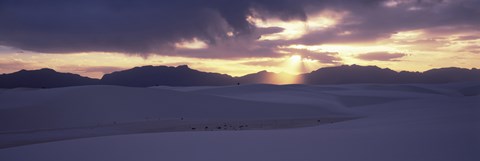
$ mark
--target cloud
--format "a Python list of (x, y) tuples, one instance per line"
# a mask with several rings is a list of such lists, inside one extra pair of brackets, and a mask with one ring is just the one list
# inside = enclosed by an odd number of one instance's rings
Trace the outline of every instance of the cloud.
[(10, 47), (6, 46), (1, 46), (0, 44), (0, 54), (5, 54), (20, 53), (24, 53), (24, 51), (20, 50)]
[(253, 41), (255, 35), (245, 35), (240, 38), (236, 39), (230, 39), (219, 42), (215, 45), (207, 48), (201, 49), (176, 49), (168, 51), (163, 52), (162, 55), (177, 56), (182, 56), (200, 58), (210, 58), (227, 59), (231, 59), (251, 57), (278, 57), (283, 56), (277, 52), (275, 46), (265, 45), (260, 44)]
[[(227, 0), (188, 0), (166, 1), (144, 0), (85, 0), (81, 1), (71, 0), (0, 0), (0, 45), (12, 47), (23, 50), (47, 53), (108, 52), (114, 52), (141, 55), (155, 54), (205, 58), (277, 57), (283, 56), (277, 52), (279, 46), (295, 44), (313, 45), (339, 43), (353, 43), (371, 41), (388, 38), (393, 34), (402, 31), (440, 27), (448, 27), (458, 29), (478, 30), (480, 19), (471, 15), (480, 15), (480, 1), (476, 0), (360, 0), (354, 1), (332, 0), (241, 0), (237, 1)], [(259, 41), (260, 36), (283, 32), (284, 28), (278, 27), (260, 28), (248, 21), (249, 17), (254, 16), (261, 19), (276, 18), (284, 21), (295, 20), (307, 21), (314, 18), (308, 16), (326, 10), (346, 13), (334, 26), (318, 30), (310, 30), (299, 38), (289, 40)], [(191, 49), (177, 49), (176, 44), (195, 40), (205, 43), (206, 47)], [(317, 59), (329, 63), (335, 62), (333, 54), (315, 54), (326, 57)]]
[(124, 70), (126, 69), (125, 67), (107, 66), (84, 66), (68, 65), (64, 65), (66, 66), (61, 66), (57, 67), (55, 67), (59, 69), (73, 71), (81, 73), (98, 73), (105, 74), (110, 73), (116, 71)]
[[(472, 30), (478, 30), (478, 25), (480, 25), (480, 19), (470, 15), (480, 15), (480, 8), (472, 6), (480, 6), (480, 1), (476, 0), (458, 0), (454, 1), (450, 0), (389, 0), (379, 3), (373, 3), (367, 6), (353, 3), (342, 5), (331, 5), (327, 6), (332, 9), (343, 10), (348, 12), (337, 25), (326, 30), (322, 30), (311, 32), (298, 39), (283, 43), (292, 44), (303, 44), (308, 45), (332, 43), (354, 43), (378, 40), (388, 38), (393, 34), (402, 31), (446, 27), (453, 29), (456, 32), (463, 31), (467, 29)], [(390, 1), (398, 3), (397, 5), (388, 6), (383, 4)], [(346, 32), (350, 34), (341, 34)]]
[(335, 65), (340, 64), (342, 60), (338, 53), (336, 52), (325, 52), (315, 51), (304, 49), (299, 49), (289, 48), (285, 48), (287, 49), (282, 49), (282, 52), (287, 52), (293, 55), (300, 55), (304, 58), (305, 58), (318, 61), (321, 63)]
[(85, 67), (81, 69), (77, 69), (80, 71), (82, 71), (88, 73), (93, 72), (93, 73), (97, 72), (105, 74), (115, 72), (113, 71), (117, 71), (124, 70), (125, 68), (109, 66), (94, 66), (92, 67)]
[(9, 73), (17, 71), (21, 69), (31, 69), (34, 67), (31, 64), (24, 62), (16, 60), (0, 60), (0, 74), (3, 73)]
[(460, 50), (458, 51), (463, 52), (469, 52), (475, 54), (480, 54), (480, 45), (468, 45), (470, 46), (466, 46)]
[(261, 35), (265, 35), (279, 33), (284, 31), (284, 28), (278, 27), (270, 27), (266, 28), (257, 28), (257, 30), (260, 36)]
[(250, 61), (242, 63), (242, 64), (247, 65), (259, 66), (266, 67), (271, 67), (280, 66), (285, 63), (285, 60), (281, 60), (273, 59), (271, 60), (260, 60)]
[(464, 41), (469, 40), (476, 40), (480, 39), (480, 36), (476, 35), (468, 35), (466, 36), (459, 36), (456, 40)]
[(316, 60), (322, 63), (326, 64), (330, 64), (334, 65), (341, 64), (342, 59), (341, 58), (337, 52), (315, 52), (309, 51), (303, 53), (304, 57), (309, 59)]
[(379, 52), (373, 52), (369, 53), (366, 53), (357, 55), (356, 58), (363, 60), (370, 61), (398, 61), (398, 58), (401, 58), (406, 56), (406, 54), (401, 53), (397, 53)]
[(306, 19), (302, 1), (282, 0), (275, 1), (253, 0), (232, 1), (228, 0), (207, 0), (203, 1), (193, 0), (164, 1), (144, 0), (85, 0), (81, 1), (69, 0), (47, 0), (43, 1), (27, 0), (1, 0), (0, 5), (0, 45), (4, 45), (32, 51), (51, 53), (67, 53), (97, 51), (143, 54), (154, 53), (162, 53), (166, 49), (172, 48), (178, 42), (199, 39), (211, 45), (234, 36), (249, 34), (255, 30), (254, 26), (247, 21), (247, 16), (252, 15), (253, 10), (261, 10), (264, 16), (275, 16), (285, 20), (294, 19)]

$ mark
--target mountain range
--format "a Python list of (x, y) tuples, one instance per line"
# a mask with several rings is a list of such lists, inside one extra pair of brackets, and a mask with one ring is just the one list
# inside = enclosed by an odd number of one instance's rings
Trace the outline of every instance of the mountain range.
[(216, 86), (246, 84), (282, 84), (299, 81), (291, 79), (297, 79), (306, 84), (342, 84), (365, 83), (393, 84), (416, 83), (446, 83), (457, 82), (480, 81), (480, 69), (476, 69), (454, 68), (456, 67), (434, 69), (423, 72), (413, 72), (403, 71), (399, 72), (386, 68), (380, 68), (376, 66), (343, 65), (341, 66), (321, 68), (311, 72), (298, 75), (293, 75), (263, 71), (239, 77), (234, 77), (224, 74), (204, 72), (192, 69), (185, 65), (175, 67), (161, 66), (149, 66), (137, 67), (130, 69), (106, 74), (100, 79), (84, 77), (77, 74), (67, 73), (61, 73), (51, 69), (27, 70), (22, 70), (12, 73), (0, 75), (0, 88), (15, 88), (19, 87), (38, 88), (49, 88), (88, 85), (114, 85), (135, 87), (164, 86)]
[(15, 88), (19, 87), (38, 88), (45, 88), (64, 87), (71, 86), (92, 85), (99, 84), (101, 80), (81, 76), (77, 74), (67, 73), (59, 73), (52, 69), (45, 68), (37, 70), (21, 70), (13, 73), (7, 74), (0, 74), (0, 88)]

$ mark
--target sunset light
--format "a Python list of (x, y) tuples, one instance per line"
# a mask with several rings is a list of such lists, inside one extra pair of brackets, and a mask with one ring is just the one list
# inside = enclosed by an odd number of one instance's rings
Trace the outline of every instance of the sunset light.
[[(119, 21), (106, 11), (93, 10), (100, 15), (92, 17), (85, 12), (71, 13), (85, 21), (90, 18), (98, 19), (96, 25), (65, 18), (59, 13), (52, 17), (39, 17), (40, 15), (22, 8), (3, 9), (13, 17), (0, 19), (7, 21), (0, 28), (0, 73), (9, 73), (24, 69), (50, 68), (64, 72), (70, 72), (90, 77), (99, 78), (113, 71), (147, 65), (163, 65), (167, 66), (188, 65), (196, 69), (239, 76), (264, 70), (299, 74), (325, 67), (356, 64), (361, 65), (372, 65), (397, 71), (424, 71), (434, 68), (450, 67), (479, 68), (480, 56), (478, 24), (469, 16), (451, 13), (461, 6), (475, 6), (473, 0), (449, 1), (434, 1), (387, 0), (374, 4), (363, 4), (356, 2), (351, 5), (342, 5), (326, 3), (325, 6), (316, 3), (309, 7), (297, 6), (295, 10), (270, 8), (253, 2), (239, 15), (233, 16), (232, 13), (205, 6), (198, 6), (190, 14), (167, 13), (159, 13), (163, 10), (146, 8), (130, 13), (140, 13), (123, 21)], [(136, 22), (132, 26), (112, 25), (130, 21)], [(44, 25), (63, 27), (64, 30), (50, 29)], [(39, 7), (37, 12), (48, 12), (52, 10)], [(38, 18), (52, 23), (39, 23)], [(476, 10), (468, 7), (457, 10)], [(111, 10), (111, 12), (121, 12), (121, 10)], [(28, 26), (21, 22), (31, 22)], [(289, 2), (285, 7), (292, 6)], [(369, 12), (363, 12), (367, 7)]]
[(176, 49), (177, 48), (184, 49), (203, 49), (208, 47), (208, 46), (205, 42), (201, 41), (196, 38), (192, 39), (194, 40), (187, 41), (183, 41), (175, 44)]
[(301, 63), (302, 59), (303, 58), (299, 55), (294, 55), (290, 57), (290, 61), (293, 63)]
[(480, 0), (0, 0), (0, 161), (288, 161), (480, 161)]

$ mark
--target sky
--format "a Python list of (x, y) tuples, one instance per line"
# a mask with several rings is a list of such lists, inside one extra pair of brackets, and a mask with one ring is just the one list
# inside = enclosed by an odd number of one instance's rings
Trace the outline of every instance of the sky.
[(264, 70), (294, 74), (309, 72), (322, 67), (357, 64), (362, 65), (374, 65), (399, 71), (423, 71), (434, 68), (449, 67), (480, 68), (480, 0), (236, 0), (176, 0), (169, 1), (145, 0), (0, 0), (0, 73), (8, 73), (24, 69), (52, 68), (58, 71), (75, 73), (89, 77), (100, 78), (103, 74), (143, 65), (159, 65), (176, 66), (185, 64), (196, 70), (222, 73), (239, 76)]

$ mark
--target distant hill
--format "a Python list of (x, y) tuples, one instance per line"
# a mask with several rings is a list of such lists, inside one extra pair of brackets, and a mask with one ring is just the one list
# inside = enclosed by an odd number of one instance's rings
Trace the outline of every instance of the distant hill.
[(444, 83), (457, 82), (480, 81), (480, 69), (448, 68), (433, 69), (423, 72), (409, 72), (407, 71), (397, 72), (387, 68), (380, 68), (376, 66), (343, 65), (342, 66), (321, 68), (310, 73), (302, 74), (304, 84), (341, 84), (364, 83), (396, 84), (411, 83)]
[(422, 74), (421, 83), (447, 83), (452, 82), (473, 81), (480, 81), (480, 69), (469, 69), (450, 67), (452, 68), (442, 68), (429, 70), (423, 73)]
[(138, 87), (144, 87), (161, 85), (172, 86), (209, 86), (232, 85), (237, 84), (234, 78), (230, 76), (225, 74), (211, 73), (203, 72), (191, 69), (185, 65), (176, 67), (158, 66), (150, 66), (136, 67), (132, 69), (114, 72), (110, 74), (106, 74), (101, 78), (101, 84), (116, 85)]
[(304, 83), (309, 84), (338, 84), (361, 83), (391, 83), (396, 82), (397, 77), (398, 73), (392, 70), (388, 69), (384, 69), (374, 66), (342, 65), (344, 66), (331, 67), (321, 68), (313, 72), (301, 75), (303, 78)]
[(407, 71), (397, 72), (387, 68), (380, 68), (376, 66), (343, 65), (341, 66), (321, 68), (312, 72), (299, 75), (282, 74), (263, 71), (239, 77), (234, 77), (224, 74), (204, 72), (192, 69), (185, 65), (176, 67), (158, 66), (150, 66), (136, 67), (131, 69), (105, 74), (101, 80), (84, 77), (76, 74), (66, 73), (60, 73), (50, 69), (44, 69), (28, 71), (24, 70), (8, 74), (4, 74), (0, 75), (0, 88), (14, 88), (18, 87), (45, 88), (100, 84), (107, 85), (113, 85), (137, 87), (145, 87), (161, 85), (170, 86), (217, 86), (243, 84), (283, 84), (291, 82), (302, 82), (305, 84), (341, 84), (364, 83), (392, 84), (415, 83), (444, 83), (474, 81), (480, 81), (480, 69), (448, 68), (433, 69), (423, 72), (409, 72)]
[(8, 74), (0, 74), (0, 88), (14, 88), (18, 87), (39, 88), (44, 88), (65, 87), (70, 86), (91, 85), (98, 84), (99, 80), (81, 76), (77, 74), (65, 73), (60, 73), (55, 71), (51, 69), (44, 68), (44, 69), (26, 71), (28, 70), (20, 70), (20, 71)]

